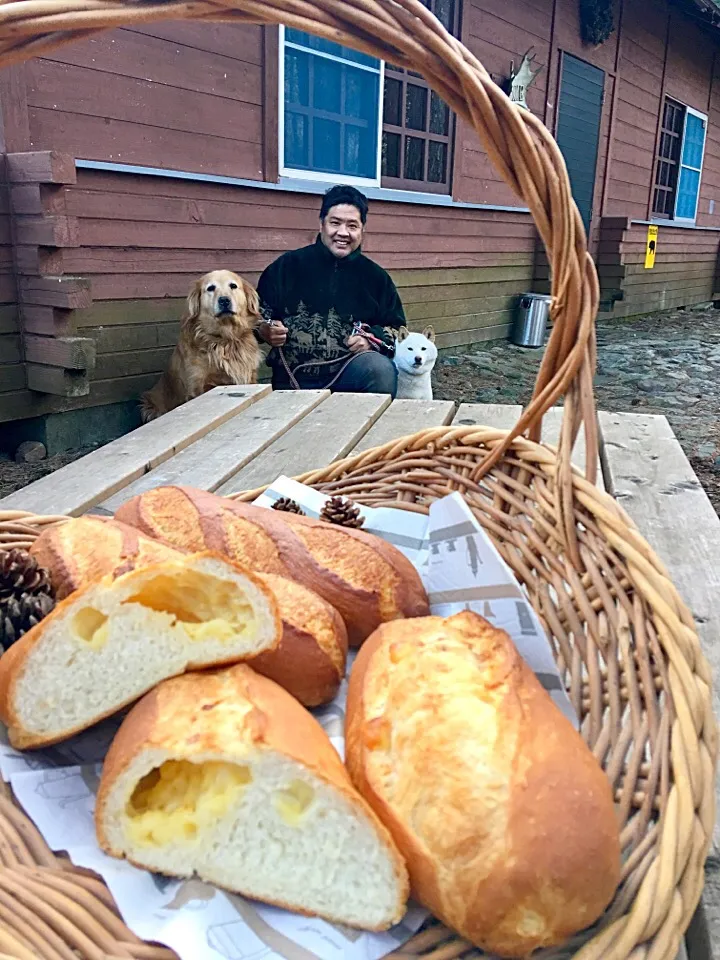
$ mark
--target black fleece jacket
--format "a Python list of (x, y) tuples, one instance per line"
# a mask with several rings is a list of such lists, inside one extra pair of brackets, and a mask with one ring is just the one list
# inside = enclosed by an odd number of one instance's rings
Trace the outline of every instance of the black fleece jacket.
[[(395, 285), (386, 271), (358, 250), (341, 259), (335, 257), (318, 237), (314, 244), (282, 255), (263, 272), (258, 284), (262, 315), (267, 320), (280, 320), (289, 330), (283, 352), (290, 368), (316, 361), (340, 360), (348, 354), (346, 343), (355, 323), (367, 325), (374, 336), (383, 341), (382, 351), (391, 357), (394, 351), (394, 339), (389, 331), (405, 325), (405, 315)], [(267, 357), (274, 374), (273, 383), (288, 379), (275, 349)], [(322, 370), (310, 365), (302, 371), (304, 376), (319, 376)]]

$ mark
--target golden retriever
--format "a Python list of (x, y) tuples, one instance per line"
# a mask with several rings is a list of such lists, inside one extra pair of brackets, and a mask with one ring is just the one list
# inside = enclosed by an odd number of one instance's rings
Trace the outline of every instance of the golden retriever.
[(253, 332), (260, 319), (258, 292), (246, 281), (228, 270), (217, 270), (204, 275), (193, 285), (188, 298), (188, 313), (182, 321), (179, 339), (170, 360), (169, 367), (155, 386), (141, 397), (141, 416), (144, 423), (154, 419), (216, 386), (255, 383), (261, 358), (260, 349)]

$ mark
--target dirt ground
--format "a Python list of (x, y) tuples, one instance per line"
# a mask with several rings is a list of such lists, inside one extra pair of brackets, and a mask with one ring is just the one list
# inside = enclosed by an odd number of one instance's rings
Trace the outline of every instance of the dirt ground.
[[(606, 321), (598, 324), (598, 366), (595, 384), (598, 407), (603, 410), (666, 415), (696, 473), (719, 514), (720, 505), (720, 312), (711, 308), (671, 311), (636, 320)], [(530, 396), (542, 351), (522, 349), (502, 340), (473, 347), (473, 352), (442, 356), (435, 370), (434, 389), (436, 399), (451, 399), (457, 402), (526, 403)], [(93, 447), (84, 447), (32, 464), (17, 464), (7, 455), (0, 454), (0, 498), (88, 453)]]

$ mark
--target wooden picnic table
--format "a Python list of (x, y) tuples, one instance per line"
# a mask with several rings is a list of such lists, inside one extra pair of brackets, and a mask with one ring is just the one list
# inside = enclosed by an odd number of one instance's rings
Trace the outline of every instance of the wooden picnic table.
[[(0, 510), (24, 510), (38, 514), (80, 515), (86, 512), (113, 513), (128, 497), (161, 484), (183, 484), (225, 494), (270, 484), (280, 474), (294, 476), (430, 426), (478, 424), (508, 430), (520, 414), (520, 406), (401, 400), (391, 401), (388, 396), (331, 394), (327, 391), (272, 392), (268, 385), (220, 387), (35, 482), (0, 501)], [(664, 416), (600, 412), (601, 455), (597, 482), (619, 500), (667, 567), (674, 582), (694, 615), (707, 657), (717, 666), (720, 619), (716, 599), (720, 592), (720, 521)], [(698, 911), (678, 960), (711, 960), (712, 953), (702, 910)], [(545, 418), (543, 441), (552, 444), (558, 441), (562, 412), (558, 407)], [(574, 461), (583, 469), (585, 456), (581, 437), (574, 452)]]

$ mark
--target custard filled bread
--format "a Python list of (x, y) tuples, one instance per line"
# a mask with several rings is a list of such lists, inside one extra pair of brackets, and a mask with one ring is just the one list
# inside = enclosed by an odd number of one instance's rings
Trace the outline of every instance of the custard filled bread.
[(619, 834), (610, 783), (583, 740), (555, 705), (505, 633), (472, 612), (463, 612), (445, 620), (435, 617), (384, 625), (363, 645), (351, 672), (346, 715), (346, 763), (354, 783), (389, 829), (407, 862), (413, 894), (448, 926), (487, 952), (505, 957), (525, 957), (538, 948), (553, 946), (596, 921), (612, 899), (620, 879)]
[(88, 727), (137, 699), (160, 681), (189, 669), (236, 662), (274, 648), (280, 641), (281, 625), (276, 599), (265, 583), (226, 559), (208, 554), (185, 556), (136, 570), (114, 579), (111, 575), (70, 595), (0, 658), (0, 718), (8, 725), (10, 741), (17, 748), (37, 747), (62, 740)]
[[(253, 660), (253, 668), (279, 683), (306, 706), (313, 707), (330, 701), (336, 694), (345, 673), (348, 643), (346, 627), (337, 611), (309, 589), (278, 575), (258, 574), (259, 579), (273, 592), (282, 622), (282, 637), (277, 647), (266, 651)], [(49, 572), (59, 600), (95, 579), (111, 573), (115, 576), (153, 561), (180, 559), (186, 553), (143, 535), (135, 529), (110, 518), (82, 517), (46, 529), (35, 541), (32, 553)]]
[(339, 611), (346, 625), (350, 644), (359, 645), (381, 623), (400, 618), (423, 616), (429, 613), (427, 597), (419, 575), (411, 563), (396, 549), (379, 538), (363, 532), (287, 513), (282, 513), (231, 500), (191, 488), (169, 486), (150, 490), (130, 500), (117, 511), (116, 519), (135, 527), (142, 533), (180, 549), (217, 551), (254, 570), (283, 576), (296, 581), (318, 594)]
[(341, 760), (318, 722), (279, 686), (243, 664), (222, 670), (185, 675), (162, 683), (133, 708), (124, 721), (105, 760), (95, 812), (98, 839), (103, 851), (153, 871), (176, 877), (197, 877), (226, 889), (293, 910), (363, 929), (382, 930), (401, 920), (408, 892), (407, 871), (386, 829), (353, 788)]

